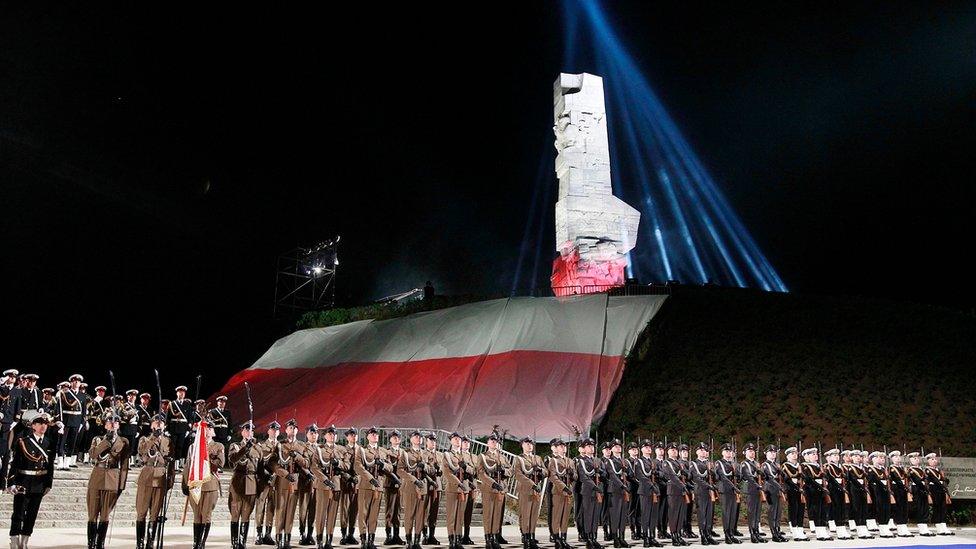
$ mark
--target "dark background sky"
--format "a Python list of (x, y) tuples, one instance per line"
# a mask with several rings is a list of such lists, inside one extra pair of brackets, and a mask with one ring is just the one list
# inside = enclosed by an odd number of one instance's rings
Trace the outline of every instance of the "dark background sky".
[[(561, 68), (563, 34), (560, 5), (550, 2), (468, 4), (462, 12), (414, 3), (344, 8), (200, 11), (164, 6), (154, 12), (92, 4), (53, 8), (30, 3), (0, 8), (0, 177), (8, 366), (39, 372), (46, 387), (76, 369), (101, 384), (112, 367), (123, 385), (144, 384), (152, 368), (161, 368), (166, 390), (203, 372), (206, 392), (218, 388), (230, 373), (248, 366), (286, 327), (271, 321), (275, 255), (341, 233), (339, 301), (354, 305), (432, 280), (443, 293), (496, 293), (510, 290), (537, 172), (552, 158), (552, 83)], [(662, 5), (642, 2), (605, 5), (619, 33), (694, 148), (791, 290), (810, 293), (875, 295), (970, 310), (973, 306), (974, 154), (976, 143), (976, 4), (854, 6), (835, 11), (767, 6)], [(517, 286), (546, 286), (553, 245), (550, 203), (540, 243), (532, 233), (530, 259), (541, 245), (538, 281), (523, 275)]]

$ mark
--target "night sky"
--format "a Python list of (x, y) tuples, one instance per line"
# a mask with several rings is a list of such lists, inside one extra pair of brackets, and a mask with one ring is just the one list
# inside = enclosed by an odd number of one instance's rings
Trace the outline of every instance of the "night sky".
[[(341, 305), (355, 305), (432, 281), (440, 293), (492, 294), (547, 284), (554, 248), (551, 203), (546, 206), (540, 241), (528, 212), (539, 172), (552, 170), (552, 85), (563, 60), (562, 12), (557, 2), (467, 4), (462, 12), (416, 3), (316, 10), (164, 10), (149, 12), (89, 3), (57, 8), (28, 3), (0, 9), (0, 174), (7, 355), (4, 366), (39, 372), (45, 387), (75, 370), (102, 384), (114, 368), (122, 386), (145, 385), (153, 367), (162, 370), (165, 392), (203, 372), (205, 393), (221, 386), (229, 373), (246, 367), (288, 327), (272, 320), (275, 256), (295, 246), (342, 235), (337, 297)], [(971, 310), (976, 303), (972, 266), (976, 133), (976, 4), (846, 6), (842, 12), (785, 11), (782, 4), (716, 7), (607, 2), (604, 9), (698, 155), (792, 292), (871, 295)], [(512, 280), (522, 245), (528, 250), (519, 281)]]

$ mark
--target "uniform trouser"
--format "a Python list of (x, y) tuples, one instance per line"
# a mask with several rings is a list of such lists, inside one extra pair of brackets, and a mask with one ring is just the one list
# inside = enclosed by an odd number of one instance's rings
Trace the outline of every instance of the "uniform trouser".
[(945, 492), (936, 491), (931, 492), (932, 498), (932, 518), (931, 520), (933, 524), (938, 524), (946, 522), (947, 509), (946, 496)]
[(777, 533), (781, 531), (780, 527), (781, 515), (781, 508), (782, 500), (781, 493), (775, 493), (771, 491), (766, 491), (768, 510), (767, 519), (768, 517), (768, 524), (771, 533)]
[(312, 529), (311, 526), (315, 516), (315, 498), (314, 491), (310, 485), (305, 489), (298, 490), (298, 502), (297, 504), (299, 523), (304, 532), (311, 533)]
[(710, 536), (713, 527), (714, 511), (714, 503), (711, 498), (711, 491), (707, 489), (696, 490), (696, 497), (698, 508), (698, 518), (699, 534), (703, 536)]
[(867, 500), (866, 493), (862, 490), (851, 490), (851, 517), (857, 526), (865, 526), (867, 517)]
[(685, 515), (687, 511), (687, 506), (684, 498), (684, 494), (668, 494), (668, 524), (670, 532), (673, 535), (679, 534), (684, 523)]
[(611, 501), (612, 495), (605, 491), (603, 493), (603, 503), (601, 511), (601, 519), (600, 517), (601, 524), (605, 529), (609, 529), (611, 525), (610, 511), (612, 506)]
[(802, 492), (798, 490), (787, 490), (787, 506), (788, 522), (791, 527), (798, 527), (803, 526), (804, 506), (801, 496)]
[(74, 455), (79, 431), (79, 427), (75, 426), (65, 427), (65, 431), (59, 442), (57, 455), (60, 457)]
[(874, 494), (872, 494), (874, 513), (874, 517), (879, 525), (888, 523), (890, 518), (891, 512), (890, 493), (882, 489), (877, 489)]
[(555, 487), (552, 491), (551, 504), (551, 508), (549, 516), (549, 521), (552, 533), (561, 534), (565, 534), (568, 530), (570, 516), (573, 510), (572, 505), (572, 496), (566, 494), (561, 490), (556, 490)]
[[(0, 427), (0, 487), (6, 488), (7, 484), (9, 462), (11, 453), (10, 450), (10, 440), (11, 424), (3, 423)], [(49, 429), (49, 435), (54, 429)]]
[(229, 451), (230, 443), (228, 439), (229, 431), (228, 427), (215, 427), (214, 430), (215, 440), (223, 445), (224, 449), (224, 462), (228, 464), (229, 458)]
[(400, 514), (401, 510), (400, 492), (399, 489), (387, 489), (385, 495), (385, 521), (384, 523), (386, 528), (394, 527), (399, 528), (401, 524)]
[(807, 516), (809, 520), (813, 522), (815, 526), (826, 526), (824, 507), (825, 502), (824, 493), (819, 491), (807, 490), (805, 495), (807, 503)]
[(758, 490), (747, 492), (748, 527), (750, 531), (757, 530), (760, 525), (761, 505), (762, 507), (761, 492)]
[[(124, 434), (120, 433), (120, 435), (128, 441), (129, 447), (130, 449), (134, 449), (138, 448), (137, 442), (138, 434), (137, 430), (128, 431), (128, 429)], [(69, 451), (69, 455), (74, 454), (76, 451)], [(135, 456), (137, 455), (134, 450), (131, 455)]]
[(318, 489), (313, 491), (315, 492), (315, 531), (317, 536), (328, 535), (333, 535), (340, 502), (340, 492), (327, 489)]
[(229, 494), (228, 501), (231, 522), (249, 523), (255, 506), (256, 498), (256, 494), (247, 495), (239, 493), (235, 490), (231, 489)]
[(439, 490), (430, 490), (426, 499), (426, 520), (430, 535), (432, 536), (437, 523), (441, 496), (442, 492)]
[(659, 530), (663, 532), (667, 527), (667, 520), (669, 508), (669, 504), (667, 496), (667, 485), (658, 483), (660, 494), (661, 494), (657, 511), (658, 514), (656, 518), (656, 522)]
[(291, 490), (287, 486), (280, 490), (276, 490), (275, 517), (275, 530), (276, 534), (291, 534), (297, 507), (299, 492), (297, 490)]
[(374, 490), (359, 490), (358, 499), (358, 523), (361, 536), (365, 534), (374, 534), (376, 529), (378, 519), (380, 503), (383, 497), (383, 492)]
[(546, 492), (543, 497), (544, 504), (546, 509), (546, 515), (548, 518), (547, 525), (550, 535), (554, 533), (552, 516), (553, 518), (553, 484), (548, 482)]
[(654, 494), (640, 495), (640, 523), (645, 536), (654, 537), (656, 533), (655, 530), (659, 504), (653, 501)]
[(574, 508), (574, 521), (576, 526), (577, 532), (585, 534), (583, 515), (583, 507), (581, 495), (577, 487), (574, 486), (573, 492)]
[(685, 531), (691, 532), (692, 528), (691, 526), (692, 520), (692, 516), (694, 508), (694, 500), (687, 502), (686, 506), (685, 517), (683, 526)]
[(738, 508), (739, 504), (736, 500), (736, 493), (730, 489), (721, 494), (723, 510), (723, 531), (728, 534), (730, 534), (735, 531), (736, 525), (736, 519), (738, 515)]
[(32, 534), (35, 522), (41, 502), (43, 497), (43, 493), (14, 494), (9, 536), (22, 535), (30, 536)]
[(893, 492), (895, 498), (895, 502), (892, 506), (891, 514), (895, 524), (907, 524), (908, 520), (908, 509), (907, 492), (902, 489), (895, 489)]
[(211, 522), (212, 513), (215, 507), (219, 494), (218, 490), (202, 492), (199, 501), (195, 501), (193, 497), (189, 497), (190, 506), (193, 510), (195, 524), (206, 524)]
[(259, 489), (255, 502), (255, 523), (258, 528), (265, 527), (269, 533), (273, 526), (275, 517), (277, 500), (274, 488), (271, 484)]
[(163, 487), (156, 487), (139, 485), (137, 489), (135, 510), (136, 508), (136, 521), (145, 521), (148, 516), (152, 520), (156, 520), (162, 507), (166, 491)]
[(519, 517), (519, 525), (521, 533), (526, 534), (531, 534), (535, 532), (538, 522), (541, 504), (540, 500), (536, 496), (536, 492), (532, 489), (525, 491), (520, 491), (518, 495)]
[(175, 429), (172, 427), (176, 424), (170, 426), (171, 440), (173, 444), (174, 454), (173, 456), (175, 460), (185, 459), (188, 448), (186, 441), (187, 428), (181, 422), (180, 425), (184, 427)]
[(641, 503), (641, 499), (637, 493), (636, 489), (630, 491), (630, 502), (628, 513), (628, 519), (631, 530), (635, 530), (642, 525), (640, 518), (641, 514), (640, 507)]
[(501, 531), (501, 525), (503, 518), (503, 513), (505, 493), (496, 493), (492, 491), (482, 491), (483, 518), (485, 534), (499, 534)]
[(358, 490), (354, 488), (342, 491), (340, 501), (340, 525), (342, 529), (349, 529), (351, 535), (357, 524), (357, 518), (359, 506), (358, 499)]
[(411, 483), (406, 483), (401, 485), (401, 501), (404, 512), (404, 527), (405, 533), (408, 537), (414, 534), (422, 531), (425, 520), (426, 497), (421, 497), (415, 485)]
[(107, 522), (111, 516), (111, 512), (118, 498), (119, 493), (115, 490), (100, 490), (95, 486), (90, 484), (87, 494), (88, 522)]
[(445, 492), (444, 497), (447, 516), (447, 528), (449, 536), (463, 534), (464, 522), (464, 512), (468, 494), (457, 492)]
[(929, 511), (928, 495), (920, 490), (913, 490), (913, 496), (912, 509), (914, 521), (918, 524), (926, 524), (928, 519)]
[(626, 498), (627, 492), (620, 492), (616, 493), (610, 493), (608, 499), (604, 500), (610, 502), (608, 509), (608, 514), (610, 518), (610, 524), (611, 532), (615, 535), (620, 534), (622, 535), (626, 528), (628, 523), (629, 503)]
[(473, 514), (475, 499), (478, 492), (472, 489), (469, 493), (465, 503), (464, 516), (464, 528), (469, 529), (471, 525), (473, 518)]
[(583, 531), (590, 536), (595, 536), (601, 523), (602, 509), (602, 502), (597, 501), (595, 495), (588, 496), (581, 493), (582, 519)]
[(828, 508), (828, 519), (835, 521), (835, 523), (839, 525), (847, 523), (847, 519), (845, 497), (845, 492), (842, 488), (831, 486), (830, 490), (831, 502)]

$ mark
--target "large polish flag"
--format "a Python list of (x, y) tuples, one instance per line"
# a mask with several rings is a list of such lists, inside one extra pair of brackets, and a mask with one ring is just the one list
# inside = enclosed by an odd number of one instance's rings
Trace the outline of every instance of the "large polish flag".
[(612, 296), (596, 294), (555, 298), (507, 298), (474, 303), (382, 321), (366, 320), (330, 327), (297, 331), (275, 342), (252, 366), (233, 376), (219, 392), (229, 397), (229, 407), (238, 418), (248, 415), (244, 382), (250, 382), (257, 423), (295, 416), (301, 424), (434, 428), (486, 434), (496, 424), (514, 436), (534, 435), (540, 439), (572, 435), (575, 426), (583, 432), (602, 417), (620, 381), (627, 356), (639, 336), (663, 304), (667, 296)]

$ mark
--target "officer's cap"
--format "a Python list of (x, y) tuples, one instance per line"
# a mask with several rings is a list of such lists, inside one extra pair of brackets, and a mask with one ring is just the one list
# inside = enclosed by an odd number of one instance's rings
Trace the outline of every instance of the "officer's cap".
[(633, 441), (629, 443), (628, 444), (628, 449), (638, 449), (639, 447), (638, 443)]
[(72, 374), (68, 379), (70, 383), (76, 381), (80, 382), (84, 381), (83, 375), (79, 374)]
[(378, 434), (378, 430), (374, 427), (370, 427), (366, 432), (367, 435), (372, 434)]
[(294, 427), (298, 428), (299, 426), (297, 419), (293, 418), (290, 418), (286, 423), (286, 427)]
[(748, 450), (752, 450), (755, 451), (756, 447), (754, 443), (750, 442), (749, 442), (744, 445), (743, 449), (743, 453)]
[(194, 404), (200, 405), (198, 404), (206, 403), (206, 400), (204, 399), (198, 399), (194, 401)]
[(773, 452), (778, 453), (778, 448), (775, 444), (770, 444), (765, 448), (765, 452)]
[(613, 439), (610, 444), (610, 447), (622, 446), (622, 444), (620, 440), (618, 439)]
[(113, 395), (111, 399), (121, 401), (124, 400), (124, 399), (122, 395)]
[(606, 441), (601, 445), (601, 449), (604, 450), (608, 450), (612, 448), (612, 443), (608, 441)]
[(803, 450), (802, 453), (803, 456), (811, 455), (812, 454), (817, 453), (817, 448), (815, 447), (810, 447)]
[(45, 413), (41, 413), (32, 419), (31, 424), (48, 424), (51, 419), (49, 415)]
[(848, 449), (846, 450), (841, 451), (841, 455), (844, 456), (849, 456), (852, 452), (852, 451)]
[(679, 451), (685, 451), (689, 450), (689, 446), (687, 444), (683, 443), (680, 443), (678, 447)]
[(892, 450), (894, 451), (889, 452), (888, 457), (891, 458), (898, 456), (901, 456), (901, 452), (897, 450)]
[(875, 457), (885, 457), (884, 453), (880, 451), (875, 451), (870, 453), (868, 457), (872, 459)]
[(906, 454), (906, 457), (910, 458), (915, 457), (919, 457), (920, 455), (920, 453), (916, 451), (914, 451)]
[(463, 435), (461, 438), (462, 442), (470, 442), (471, 439), (466, 435)]
[(665, 447), (664, 443), (662, 441), (658, 441), (654, 444), (654, 448), (656, 449), (661, 448), (659, 449), (664, 449)]
[(419, 438), (423, 438), (423, 434), (418, 430), (413, 430), (410, 434), (409, 438), (417, 437)]
[(495, 441), (500, 441), (501, 437), (500, 436), (497, 432), (492, 432), (487, 438), (490, 442), (491, 440)]
[(126, 391), (126, 396), (132, 395), (133, 396), (137, 396), (139, 393), (139, 391), (135, 389), (131, 389)]
[(792, 453), (794, 454), (798, 452), (797, 447), (793, 446), (789, 447), (783, 452), (788, 455)]
[(185, 385), (181, 385), (176, 387), (175, 391), (179, 392), (180, 391), (186, 392), (187, 391), (187, 387)]
[(426, 437), (428, 440), (432, 440), (436, 441), (438, 439), (437, 438), (436, 434), (432, 432), (428, 432), (426, 435)]
[(863, 458), (869, 457), (870, 453), (864, 450), (863, 450), (858, 453), (861, 455), (862, 459)]
[(268, 424), (268, 429), (279, 430), (281, 429), (281, 426), (279, 422), (275, 420)]
[(710, 446), (706, 443), (703, 441), (699, 443), (697, 448), (703, 450), (710, 450)]
[(5, 376), (17, 376), (19, 375), (19, 371), (15, 369), (8, 369), (3, 372), (4, 377)]
[(151, 395), (148, 393), (145, 392), (140, 395), (141, 400), (142, 399), (151, 399)]
[(31, 380), (35, 381), (39, 379), (39, 377), (37, 374), (29, 373), (28, 374), (24, 374), (23, 377), (24, 379)]
[(45, 394), (54, 394), (55, 390), (52, 388), (45, 388), (41, 391)]
[(214, 400), (217, 402), (222, 402), (220, 401), (226, 402), (228, 399), (228, 397), (224, 395), (220, 395)]
[(166, 422), (166, 417), (165, 415), (161, 413), (157, 413), (152, 417), (152, 421)]
[(648, 439), (643, 439), (640, 444), (641, 448), (646, 447), (653, 447), (654, 445), (652, 441)]
[(456, 432), (452, 432), (449, 437), (449, 439), (453, 439), (456, 438), (460, 439), (461, 437), (461, 435), (460, 434)]
[(833, 449), (829, 449), (824, 452), (824, 456), (839, 455), (840, 451), (836, 448), (831, 448)]
[(521, 439), (520, 438), (520, 443), (533, 443), (533, 439), (531, 437), (527, 436), (526, 436)]
[(933, 452), (929, 452), (925, 457), (926, 460), (937, 459), (938, 457), (939, 456), (935, 453)]
[(731, 443), (724, 443), (721, 448), (722, 451), (732, 451), (733, 447)]
[(324, 433), (329, 434), (336, 434), (337, 432), (335, 425), (329, 425), (329, 426), (323, 429)]
[(345, 431), (344, 435), (347, 436), (354, 435), (358, 435), (358, 433), (356, 429), (351, 427)]
[(70, 383), (66, 381), (61, 381), (63, 382), (59, 382), (57, 386), (59, 389), (68, 387), (70, 384)]
[(566, 442), (562, 440), (563, 439), (557, 437), (550, 442), (550, 447), (553, 447), (566, 446)]
[(84, 382), (81, 382), (79, 386), (82, 390), (86, 389), (88, 386), (88, 384)]
[(168, 399), (162, 399), (161, 402), (161, 404), (170, 404), (171, 401)]
[(398, 430), (394, 430), (389, 434), (389, 438), (397, 437), (398, 438), (403, 438)]
[(319, 429), (317, 425), (313, 422), (313, 423), (307, 426), (306, 428), (306, 432), (315, 432), (317, 433)]
[(240, 429), (242, 430), (246, 429), (253, 430), (254, 428), (254, 424), (250, 421), (246, 421), (240, 425)]
[(103, 386), (100, 385), (95, 387), (95, 391), (98, 392), (103, 392), (107, 391), (107, 387)]
[(595, 445), (595, 441), (593, 439), (589, 438), (585, 438), (580, 441), (579, 446), (580, 447), (593, 446)]
[(678, 447), (677, 443), (672, 441), (673, 442), (668, 443), (667, 448), (670, 449), (677, 449)]

